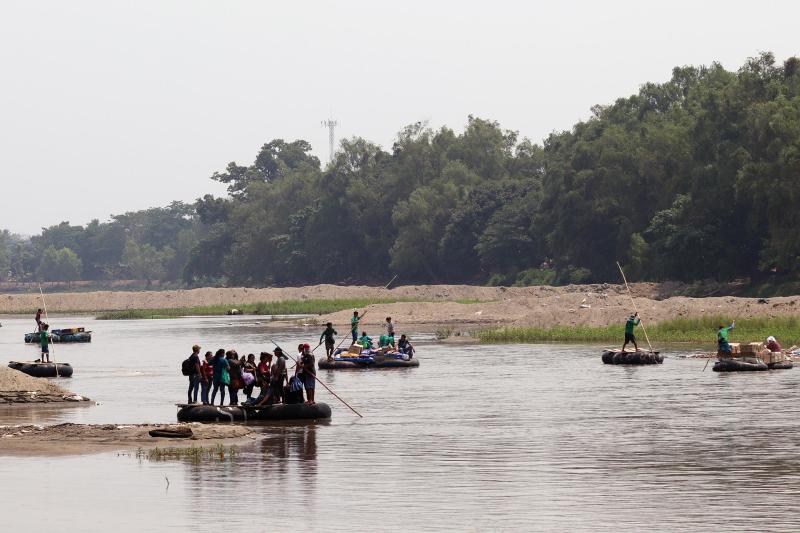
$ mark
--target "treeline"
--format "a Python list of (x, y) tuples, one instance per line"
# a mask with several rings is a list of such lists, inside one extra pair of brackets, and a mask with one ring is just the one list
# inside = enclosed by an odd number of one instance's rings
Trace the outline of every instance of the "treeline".
[(0, 266), (21, 279), (51, 276), (71, 264), (84, 280), (123, 277), (180, 280), (188, 284), (290, 285), (323, 282), (374, 282), (398, 274), (404, 282), (535, 284), (618, 280), (615, 261), (620, 260), (637, 279), (676, 280), (755, 278), (771, 272), (796, 273), (800, 248), (797, 220), (800, 170), (800, 59), (791, 58), (780, 64), (766, 52), (732, 73), (719, 66), (675, 68), (668, 83), (643, 85), (638, 94), (592, 109), (592, 117), (569, 131), (551, 134), (540, 146), (491, 121), (470, 117), (463, 133), (413, 124), (402, 130), (389, 151), (358, 137), (343, 141), (333, 161), (323, 169), (307, 142), (275, 140), (264, 145), (251, 165), (232, 164), (211, 178), (228, 184), (229, 198), (206, 196), (192, 205), (179, 204), (115, 217), (108, 223), (93, 222), (84, 228), (62, 223), (25, 242), (5, 234), (6, 256)]

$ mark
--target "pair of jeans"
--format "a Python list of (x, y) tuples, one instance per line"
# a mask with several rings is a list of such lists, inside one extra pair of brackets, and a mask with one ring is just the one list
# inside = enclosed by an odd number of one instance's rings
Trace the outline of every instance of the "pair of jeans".
[(351, 331), (352, 335), (352, 339), (354, 345), (355, 344), (358, 338), (358, 335), (357, 330), (353, 330)]
[(201, 388), (201, 401), (205, 404), (209, 404), (209, 391), (211, 387), (209, 380), (205, 380), (200, 382)]
[(214, 381), (213, 384), (211, 399), (210, 403), (213, 405), (215, 400), (216, 395), (219, 390), (220, 393), (220, 406), (224, 405), (225, 397), (225, 393), (226, 385), (225, 385), (219, 381)]
[(197, 401), (199, 387), (201, 380), (200, 376), (196, 374), (189, 376), (188, 399), (187, 403), (196, 403)]

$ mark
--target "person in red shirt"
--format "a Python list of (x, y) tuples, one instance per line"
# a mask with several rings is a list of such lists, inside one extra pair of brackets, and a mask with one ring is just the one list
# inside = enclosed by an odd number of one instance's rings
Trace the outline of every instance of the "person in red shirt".
[(772, 352), (781, 352), (782, 348), (774, 336), (769, 336), (767, 339), (766, 347)]
[(207, 351), (205, 354), (204, 359), (201, 365), (201, 400), (204, 405), (209, 405), (209, 392), (213, 376), (213, 366), (211, 362), (213, 355), (211, 351)]

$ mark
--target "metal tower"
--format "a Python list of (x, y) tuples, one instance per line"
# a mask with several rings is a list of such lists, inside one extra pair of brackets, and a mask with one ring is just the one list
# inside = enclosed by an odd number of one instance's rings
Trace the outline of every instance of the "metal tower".
[(333, 160), (334, 151), (335, 147), (335, 129), (338, 124), (338, 121), (334, 119), (327, 119), (329, 120), (322, 121), (321, 124), (329, 129), (329, 161)]

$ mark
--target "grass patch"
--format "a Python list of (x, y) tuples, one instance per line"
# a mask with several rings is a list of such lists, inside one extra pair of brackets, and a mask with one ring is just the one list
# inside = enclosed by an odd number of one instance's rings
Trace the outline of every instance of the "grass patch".
[[(287, 300), (238, 305), (233, 304), (193, 307), (158, 309), (134, 309), (102, 312), (98, 314), (96, 318), (102, 320), (149, 319), (177, 318), (185, 316), (203, 316), (226, 315), (228, 311), (234, 308), (247, 315), (261, 315), (326, 314), (346, 309), (362, 309), (371, 304), (382, 304), (404, 302), (420, 302), (424, 300), (416, 298), (388, 298), (364, 299), (309, 299)], [(479, 303), (477, 300), (465, 300), (460, 303)]]
[[(485, 343), (524, 343), (570, 341), (581, 342), (622, 342), (624, 335), (624, 324), (600, 327), (580, 326), (555, 326), (551, 328), (533, 328), (521, 327), (488, 329), (475, 332), (473, 336)], [(645, 326), (652, 343), (685, 342), (704, 342), (714, 344), (716, 340), (716, 331), (719, 324), (729, 325), (733, 319), (726, 316), (706, 316), (694, 318), (680, 318)], [(768, 335), (773, 335), (787, 348), (794, 344), (800, 344), (800, 318), (792, 317), (781, 317), (777, 318), (757, 318), (736, 320), (736, 327), (731, 333), (730, 342), (743, 342), (764, 341)], [(640, 326), (636, 333), (640, 347), (647, 344)]]
[(235, 460), (238, 454), (238, 450), (236, 446), (231, 446), (227, 447), (221, 444), (211, 447), (193, 446), (186, 448), (155, 448), (147, 450), (139, 448), (135, 454), (138, 459), (146, 459), (151, 461), (184, 460), (195, 463), (205, 461), (218, 461), (222, 462)]

